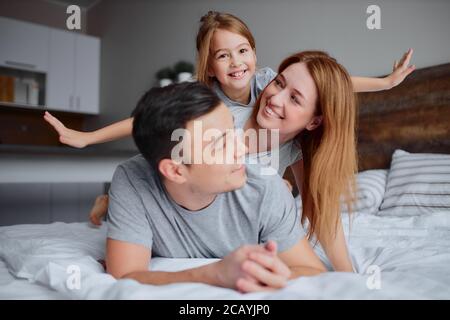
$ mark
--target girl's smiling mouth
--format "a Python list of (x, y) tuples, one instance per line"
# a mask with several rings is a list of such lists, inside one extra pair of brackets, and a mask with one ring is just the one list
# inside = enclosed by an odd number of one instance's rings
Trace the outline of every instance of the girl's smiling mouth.
[(239, 80), (243, 78), (248, 72), (248, 69), (243, 69), (245, 70), (236, 71), (228, 74), (228, 76), (235, 80)]

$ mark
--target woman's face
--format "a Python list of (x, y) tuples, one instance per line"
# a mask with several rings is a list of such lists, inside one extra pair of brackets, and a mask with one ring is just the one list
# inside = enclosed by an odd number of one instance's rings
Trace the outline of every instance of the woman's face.
[(279, 129), (280, 137), (284, 137), (290, 139), (294, 138), (302, 129), (312, 130), (321, 124), (321, 117), (315, 115), (318, 93), (315, 83), (305, 64), (306, 63), (294, 63), (288, 67), (271, 82), (264, 90), (261, 94), (261, 98), (257, 118), (258, 125), (266, 129)]

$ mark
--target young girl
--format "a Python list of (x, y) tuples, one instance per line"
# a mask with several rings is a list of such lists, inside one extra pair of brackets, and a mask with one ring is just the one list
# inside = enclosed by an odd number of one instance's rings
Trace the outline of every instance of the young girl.
[[(197, 79), (213, 88), (219, 96), (232, 111), (236, 121), (236, 127), (245, 127), (253, 111), (256, 101), (261, 92), (273, 79), (277, 74), (269, 68), (256, 69), (256, 59), (254, 38), (245, 23), (235, 16), (223, 13), (211, 12), (201, 18), (201, 24), (197, 37)], [(47, 112), (44, 117), (59, 133), (61, 142), (79, 148), (92, 144), (105, 142), (131, 135), (132, 127), (132, 117), (104, 128), (91, 132), (79, 132), (67, 128)], [(385, 78), (365, 78), (355, 77), (351, 78), (354, 91), (374, 91), (388, 89), (401, 83), (407, 75), (414, 70), (414, 66), (408, 67), (413, 50), (409, 50), (398, 64), (394, 63), (394, 72)], [(331, 241), (327, 248), (324, 244), (326, 241), (319, 238), (335, 269), (341, 271), (351, 271), (351, 263), (346, 248), (341, 226), (336, 236), (335, 247)], [(286, 143), (280, 149), (280, 167), (278, 171), (282, 176), (286, 167), (295, 163), (300, 162), (301, 154), (295, 150), (292, 143)], [(315, 228), (315, 234), (318, 235), (317, 215), (318, 209), (323, 208), (320, 204), (323, 199), (317, 199), (317, 192), (303, 200), (304, 208), (313, 208), (313, 211), (305, 213), (303, 220), (306, 216), (311, 226), (310, 231)], [(93, 223), (99, 224), (102, 216), (107, 212), (107, 196), (102, 196), (97, 199), (90, 216)], [(308, 178), (302, 179), (299, 173), (302, 166), (298, 164), (293, 167), (297, 184), (303, 195), (308, 194), (308, 187), (317, 191), (318, 185), (310, 185)], [(333, 223), (332, 219), (326, 222), (327, 226)], [(318, 225), (324, 223), (322, 218)], [(305, 150), (302, 157), (305, 158)]]

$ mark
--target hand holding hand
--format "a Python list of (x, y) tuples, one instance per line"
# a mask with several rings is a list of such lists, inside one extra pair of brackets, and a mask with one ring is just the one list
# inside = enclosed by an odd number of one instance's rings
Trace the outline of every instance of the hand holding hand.
[(247, 276), (237, 280), (237, 287), (240, 291), (245, 292), (271, 291), (285, 287), (291, 275), (291, 271), (287, 265), (277, 256), (277, 244), (273, 241), (269, 241), (264, 247), (264, 251), (257, 250), (249, 252), (249, 259), (243, 262), (242, 268), (246, 275)]

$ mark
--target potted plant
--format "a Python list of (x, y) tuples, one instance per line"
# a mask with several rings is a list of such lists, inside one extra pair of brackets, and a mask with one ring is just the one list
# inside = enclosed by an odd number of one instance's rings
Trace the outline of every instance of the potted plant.
[(192, 77), (194, 70), (194, 66), (192, 63), (185, 61), (180, 61), (174, 65), (174, 71), (177, 77), (177, 82), (191, 81)]
[(169, 85), (173, 82), (174, 76), (174, 71), (169, 67), (165, 67), (161, 69), (156, 73), (156, 78), (158, 79), (159, 83), (160, 86), (163, 87)]

